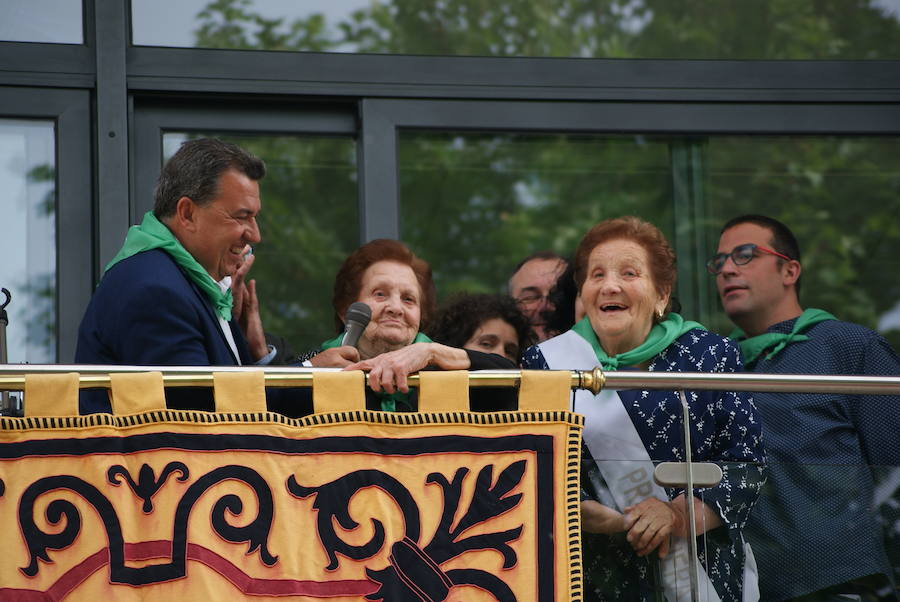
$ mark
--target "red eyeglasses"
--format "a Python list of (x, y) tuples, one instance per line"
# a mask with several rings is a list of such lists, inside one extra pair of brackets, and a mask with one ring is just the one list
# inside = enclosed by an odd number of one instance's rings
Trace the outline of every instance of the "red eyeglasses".
[(758, 251), (776, 256), (789, 261), (791, 260), (789, 257), (771, 249), (751, 243), (746, 243), (735, 247), (730, 253), (719, 253), (715, 255), (708, 261), (706, 265), (708, 272), (714, 275), (719, 274), (722, 270), (729, 256), (736, 265), (746, 265), (757, 255), (756, 251)]

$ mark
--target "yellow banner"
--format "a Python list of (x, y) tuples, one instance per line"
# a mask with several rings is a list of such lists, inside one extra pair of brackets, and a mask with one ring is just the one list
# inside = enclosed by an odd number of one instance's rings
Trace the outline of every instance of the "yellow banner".
[(314, 414), (298, 421), (267, 413), (211, 413), (159, 410), (129, 415), (0, 418), (0, 531), (4, 538), (0, 567), (0, 600), (38, 600), (217, 600), (238, 597), (320, 600), (572, 601), (581, 599), (578, 488), (581, 417), (566, 411), (394, 413), (359, 411)]

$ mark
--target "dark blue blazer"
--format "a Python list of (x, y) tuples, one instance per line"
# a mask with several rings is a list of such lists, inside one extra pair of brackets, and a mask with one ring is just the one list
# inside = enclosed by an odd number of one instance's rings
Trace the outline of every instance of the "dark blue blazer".
[[(212, 306), (204, 294), (187, 277), (167, 253), (158, 249), (143, 252), (119, 262), (104, 275), (90, 302), (80, 325), (75, 360), (78, 364), (233, 366), (239, 364), (226, 340)], [(212, 409), (211, 390), (171, 389), (166, 392), (169, 407), (181, 409)], [(110, 411), (108, 396), (102, 391), (98, 394), (81, 395), (81, 413)], [(237, 324), (232, 320), (230, 324), (242, 365), (253, 364), (248, 346)]]

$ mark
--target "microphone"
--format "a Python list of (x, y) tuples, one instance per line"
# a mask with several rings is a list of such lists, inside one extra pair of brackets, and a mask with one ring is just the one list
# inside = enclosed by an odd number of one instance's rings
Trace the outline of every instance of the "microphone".
[(360, 302), (354, 302), (348, 308), (345, 315), (345, 328), (341, 343), (342, 346), (348, 345), (356, 347), (361, 336), (368, 324), (371, 318), (371, 309), (366, 303)]

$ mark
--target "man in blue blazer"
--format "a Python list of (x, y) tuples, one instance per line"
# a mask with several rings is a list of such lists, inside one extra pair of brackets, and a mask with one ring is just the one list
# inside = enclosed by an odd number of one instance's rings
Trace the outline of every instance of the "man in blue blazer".
[[(244, 285), (242, 278), (253, 257), (246, 263), (249, 246), (261, 240), (256, 218), (261, 206), (258, 181), (266, 174), (264, 162), (236, 146), (212, 138), (187, 141), (163, 168), (155, 194), (154, 210), (146, 214), (141, 225), (130, 228), (121, 252), (110, 262), (80, 324), (75, 362), (85, 364), (231, 366), (268, 362), (275, 353), (265, 344), (253, 280)], [(213, 409), (210, 390), (168, 390), (168, 406), (183, 409)], [(104, 391), (81, 396), (81, 413), (110, 412), (110, 403)], [(240, 271), (239, 307), (233, 312), (232, 279)], [(240, 325), (233, 315), (241, 315)]]

